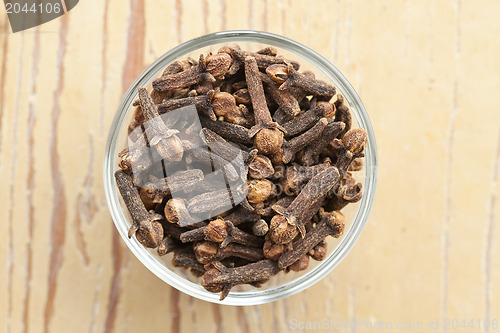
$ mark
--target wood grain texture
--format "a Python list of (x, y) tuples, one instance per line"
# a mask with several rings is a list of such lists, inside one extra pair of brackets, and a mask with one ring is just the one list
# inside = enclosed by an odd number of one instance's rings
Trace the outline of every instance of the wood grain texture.
[[(415, 323), (446, 319), (500, 319), (500, 203), (500, 101), (498, 97), (500, 70), (500, 6), (495, 1), (359, 1), (157, 0), (84, 0), (63, 17), (28, 31), (12, 34), (3, 9), (0, 14), (0, 175), (3, 187), (0, 193), (0, 233), (4, 237), (0, 250), (0, 330), (14, 332), (289, 332), (293, 318), (300, 322), (330, 321), (339, 323), (358, 320)], [(108, 211), (102, 183), (102, 161), (108, 128), (123, 93), (146, 66), (175, 45), (203, 34), (226, 29), (258, 29), (281, 34), (312, 47), (336, 65), (358, 91), (370, 115), (376, 134), (379, 157), (379, 178), (375, 203), (366, 229), (351, 253), (331, 274), (307, 290), (283, 300), (261, 306), (233, 307), (202, 302), (175, 290), (154, 276), (130, 253), (115, 230)], [(452, 332), (495, 332), (494, 329), (473, 329), (457, 329)], [(371, 332), (365, 327), (341, 329), (345, 332)], [(425, 332), (414, 325), (404, 332)]]

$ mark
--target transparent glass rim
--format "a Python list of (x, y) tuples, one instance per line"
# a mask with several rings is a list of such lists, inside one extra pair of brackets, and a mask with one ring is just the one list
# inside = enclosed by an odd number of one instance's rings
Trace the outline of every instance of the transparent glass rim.
[[(119, 233), (129, 248), (140, 261), (152, 272), (161, 279), (173, 287), (191, 296), (210, 302), (229, 305), (254, 305), (266, 303), (287, 297), (305, 289), (317, 282), (327, 275), (344, 259), (359, 237), (367, 221), (372, 205), (376, 188), (377, 164), (376, 145), (373, 130), (367, 113), (359, 97), (351, 85), (336, 67), (323, 57), (308, 47), (285, 37), (265, 32), (245, 30), (235, 30), (212, 33), (190, 40), (174, 48), (163, 55), (152, 64), (135, 80), (122, 99), (111, 125), (105, 149), (103, 176), (106, 197), (112, 218)], [(335, 250), (316, 267), (300, 277), (283, 285), (269, 289), (244, 292), (231, 292), (223, 301), (219, 301), (219, 294), (208, 292), (201, 286), (179, 276), (175, 273), (165, 268), (156, 258), (134, 239), (128, 239), (128, 223), (120, 204), (119, 195), (114, 179), (114, 162), (118, 140), (118, 136), (126, 116), (137, 94), (137, 88), (146, 84), (170, 63), (195, 50), (212, 45), (232, 42), (246, 42), (261, 43), (274, 46), (290, 52), (307, 60), (330, 79), (345, 97), (358, 124), (368, 132), (368, 140), (365, 155), (365, 165), (364, 194), (359, 204), (357, 212), (351, 226), (341, 239)]]

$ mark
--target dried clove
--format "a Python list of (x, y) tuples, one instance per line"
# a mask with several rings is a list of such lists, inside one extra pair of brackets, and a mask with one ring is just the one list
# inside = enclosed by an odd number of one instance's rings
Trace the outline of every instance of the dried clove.
[(310, 250), (309, 251), (308, 253), (312, 259), (319, 261), (323, 260), (326, 258), (327, 250), (327, 244), (324, 240), (320, 242)]
[[(293, 87), (289, 87), (287, 89), (298, 102), (302, 110), (306, 110), (311, 108), (311, 101), (315, 101), (315, 97), (310, 101), (307, 97), (309, 93), (299, 88)], [(278, 108), (273, 115), (273, 119), (274, 119), (280, 124), (293, 120), (294, 118), (292, 117), (282, 109)], [(313, 79), (315, 78), (314, 74), (310, 72), (304, 72), (303, 74), (306, 78)]]
[(167, 160), (175, 161), (179, 161), (182, 159), (183, 151), (181, 140), (175, 135), (179, 132), (173, 129), (169, 129), (161, 119), (159, 116), (158, 109), (145, 88), (139, 88), (139, 100), (141, 108), (148, 125), (146, 132), (150, 131), (151, 136), (148, 143), (152, 146), (155, 146), (160, 156)]
[(194, 242), (196, 241), (203, 240), (205, 236), (204, 231), (206, 227), (205, 225), (204, 227), (202, 227), (191, 230), (185, 232), (180, 235), (180, 239), (182, 243)]
[(290, 90), (280, 90), (273, 80), (267, 75), (261, 72), (260, 75), (262, 82), (266, 84), (267, 91), (271, 97), (278, 105), (282, 110), (290, 116), (294, 117), (300, 113), (300, 107), (298, 102), (292, 94)]
[(242, 88), (233, 93), (233, 97), (235, 98), (235, 102), (239, 104), (243, 104), (247, 105), (251, 104), (251, 100), (250, 95), (247, 88)]
[[(315, 212), (311, 208), (325, 197), (328, 192), (339, 180), (339, 173), (336, 167), (331, 167), (323, 171), (313, 177), (290, 205), (286, 209), (279, 206), (272, 207), (278, 214), (271, 219), (271, 238), (277, 243), (289, 243), (293, 238), (293, 233), (288, 226), (295, 226), (300, 232), (303, 238), (305, 234), (304, 222), (308, 221)], [(310, 214), (309, 218), (305, 217)]]
[(289, 270), (298, 272), (304, 270), (308, 268), (310, 259), (309, 255), (305, 254), (304, 253), (299, 259), (289, 266), (286, 268)]
[(309, 129), (321, 119), (321, 117), (330, 118), (334, 112), (332, 104), (325, 102), (318, 102), (312, 101), (310, 109), (282, 125), (287, 132), (285, 137), (291, 137), (300, 134)]
[(245, 60), (245, 73), (249, 92), (251, 97), (255, 118), (255, 124), (250, 131), (250, 136), (255, 136), (254, 143), (261, 154), (273, 154), (280, 148), (283, 142), (283, 132), (279, 129), (280, 127), (277, 123), (272, 121), (271, 115), (267, 106), (263, 88), (255, 58), (251, 57), (247, 57)]
[(284, 64), (275, 64), (268, 66), (265, 71), (266, 71), (267, 75), (275, 82), (279, 84), (283, 83), (287, 80), (288, 76), (288, 66)]
[(329, 199), (326, 205), (328, 208), (328, 210), (340, 210), (348, 204), (357, 202), (361, 199), (362, 195), (362, 184), (355, 181), (350, 172), (346, 172), (339, 185), (331, 189), (328, 194)]
[(333, 212), (325, 215), (320, 223), (302, 239), (300, 239), (293, 244), (293, 250), (286, 252), (279, 258), (278, 263), (279, 267), (283, 269), (289, 266), (298, 260), (304, 255), (306, 254), (328, 236), (338, 237), (342, 234), (344, 227), (344, 216), (339, 212)]
[(164, 230), (164, 234), (167, 235), (176, 240), (180, 240), (180, 237), (187, 229), (184, 228), (172, 223), (162, 223), (163, 228)]
[(213, 120), (216, 120), (215, 114), (214, 114), (210, 104), (208, 95), (200, 95), (202, 96), (197, 96), (174, 99), (167, 100), (157, 105), (159, 114), (163, 114), (174, 110), (182, 108), (187, 106), (194, 105), (198, 111), (201, 111), (201, 114), (209, 117)]
[(321, 153), (326, 147), (344, 128), (345, 124), (341, 122), (336, 122), (332, 120), (328, 120), (328, 124), (319, 137), (308, 145), (305, 149), (301, 161), (303, 164), (308, 166), (317, 164)]
[(271, 56), (276, 56), (277, 54), (277, 49), (273, 47), (269, 46), (255, 52), (257, 54), (259, 54)]
[(270, 159), (263, 155), (257, 155), (250, 163), (248, 169), (248, 173), (252, 178), (257, 179), (262, 179), (267, 178), (274, 174), (275, 171), (272, 163)]
[(191, 216), (186, 206), (185, 200), (181, 198), (173, 198), (168, 200), (165, 206), (164, 211), (165, 217), (168, 222), (177, 224), (183, 226), (191, 225), (196, 222), (195, 218), (191, 217)]
[(131, 172), (139, 173), (143, 171), (148, 170), (153, 164), (153, 159), (150, 154), (147, 142), (142, 134), (139, 138), (128, 147), (123, 149), (118, 155), (120, 159), (118, 166), (124, 171), (128, 173), (133, 173)]
[(207, 264), (213, 261), (217, 260), (221, 260), (225, 258), (232, 257), (236, 257), (252, 261), (256, 261), (260, 260), (264, 258), (262, 248), (254, 247), (250, 247), (234, 243), (229, 244), (223, 248), (219, 248), (219, 244), (213, 242), (205, 241), (194, 243), (193, 247), (195, 254), (196, 258), (199, 262), (203, 264)]
[(157, 248), (157, 252), (159, 256), (162, 256), (167, 254), (173, 251), (179, 247), (177, 243), (174, 239), (169, 236), (165, 236), (161, 242), (159, 244)]
[(161, 223), (154, 219), (151, 213), (148, 212), (142, 203), (138, 192), (133, 183), (131, 176), (121, 170), (116, 172), (115, 173), (115, 179), (118, 187), (126, 206), (130, 213), (133, 221), (128, 233), (129, 239), (135, 233), (138, 241), (144, 246), (150, 248), (156, 248), (163, 239), (163, 229)]
[(227, 268), (221, 264), (214, 263), (214, 267), (206, 272), (203, 276), (201, 282), (202, 286), (206, 289), (213, 292), (221, 292), (221, 301), (226, 297), (233, 286), (241, 284), (246, 284), (266, 280), (277, 274), (280, 270), (275, 261), (266, 259), (240, 267), (234, 268)]
[[(174, 61), (174, 62), (167, 66), (163, 72), (161, 77), (165, 77), (169, 75), (178, 73), (184, 70), (183, 64), (179, 61)], [(161, 103), (165, 98), (169, 98), (171, 94), (171, 92), (160, 92), (154, 89), (151, 93), (151, 97), (156, 104)], [(134, 101), (133, 106), (138, 106), (140, 105), (139, 100), (135, 100), (137, 101)]]
[(293, 86), (300, 88), (305, 91), (315, 96), (321, 97), (329, 100), (335, 95), (336, 91), (335, 87), (322, 81), (312, 78), (300, 73), (290, 65), (288, 67), (288, 76), (286, 80), (279, 88), (280, 90), (288, 89)]
[(364, 160), (361, 158), (355, 158), (351, 163), (349, 166), (348, 170), (351, 171), (358, 171), (362, 170), (362, 169), (364, 165)]
[(248, 201), (253, 204), (259, 203), (264, 201), (268, 199), (276, 190), (273, 183), (266, 179), (260, 179), (258, 180), (251, 180), (247, 182), (248, 189), (247, 196)]
[(323, 131), (328, 124), (328, 120), (325, 118), (321, 118), (312, 128), (300, 135), (288, 141), (285, 141), (283, 145), (283, 163), (287, 164), (292, 160), (297, 152), (302, 149), (320, 136)]
[(172, 260), (172, 264), (176, 267), (182, 267), (190, 269), (194, 273), (200, 273), (200, 275), (205, 273), (204, 265), (198, 262), (193, 252), (185, 250), (175, 252)]
[(228, 234), (228, 226), (226, 222), (221, 218), (212, 221), (202, 230), (206, 240), (218, 243), (223, 243), (226, 238), (227, 240)]
[(241, 230), (235, 226), (229, 221), (222, 219), (217, 219), (212, 221), (205, 227), (204, 232), (205, 240), (211, 241), (216, 243), (220, 243), (220, 248), (225, 248), (228, 244), (232, 243), (236, 243), (252, 247), (258, 247), (263, 246), (264, 240), (253, 235), (247, 233)]
[(345, 100), (343, 96), (339, 94), (337, 97), (337, 100), (334, 105), (335, 105), (336, 109), (335, 120), (337, 122), (342, 122), (346, 125), (345, 126), (344, 130), (339, 133), (337, 137), (338, 139), (342, 138), (345, 134), (345, 133), (351, 129), (352, 123), (352, 116), (349, 110), (349, 107), (346, 105)]
[(262, 54), (264, 53), (242, 51), (238, 46), (234, 47), (224, 46), (217, 52), (222, 53), (227, 53), (234, 59), (233, 68), (230, 74), (235, 74), (243, 65), (245, 58), (249, 56), (254, 57), (256, 60), (257, 65), (260, 70), (264, 70), (268, 67), (275, 64), (281, 64), (290, 63), (297, 71), (301, 65), (298, 62), (284, 59), (280, 57), (269, 54)]
[(285, 174), (283, 178), (281, 178), (280, 183), (281, 189), (288, 195), (295, 195), (301, 190), (300, 186), (304, 183), (308, 182), (311, 178), (330, 167), (330, 163), (324, 163), (316, 165), (307, 167), (308, 166), (302, 166), (295, 164), (287, 169)]
[(167, 195), (195, 186), (205, 178), (202, 170), (196, 169), (192, 169), (190, 170), (180, 170), (165, 178), (157, 179), (142, 186), (139, 192), (142, 200), (144, 204), (149, 206), (153, 205), (153, 207), (157, 204), (162, 202)]
[(267, 233), (269, 229), (268, 223), (263, 219), (259, 219), (259, 220), (253, 223), (252, 227), (252, 231), (254, 235), (259, 236), (265, 236)]
[(240, 206), (233, 212), (227, 216), (226, 215), (225, 220), (229, 221), (234, 225), (236, 226), (242, 223), (248, 222), (252, 222), (256, 221), (260, 219), (260, 215), (259, 215), (254, 212), (249, 212), (248, 209), (244, 208), (245, 207)]
[(201, 117), (200, 119), (202, 126), (211, 130), (228, 140), (233, 142), (246, 144), (250, 144), (253, 140), (250, 134), (250, 130), (243, 126), (227, 122), (219, 121), (214, 121), (204, 117)]
[(263, 247), (263, 253), (266, 258), (274, 260), (278, 260), (286, 250), (287, 249), (286, 245), (282, 244), (274, 243), (271, 239), (267, 239), (264, 244)]
[(336, 164), (335, 164), (342, 175), (346, 172), (354, 159), (364, 156), (364, 150), (366, 146), (367, 140), (367, 132), (361, 128), (352, 129), (347, 132), (339, 143), (341, 148), (341, 152), (338, 157)]
[(237, 106), (235, 97), (227, 92), (216, 92), (211, 98), (211, 105), (215, 114), (223, 117), (225, 121), (239, 125), (248, 126), (251, 122), (246, 116), (244, 109)]
[(205, 60), (202, 54), (197, 67), (194, 66), (187, 70), (174, 74), (167, 75), (153, 81), (153, 88), (158, 91), (163, 91), (188, 87), (192, 85), (197, 84), (203, 81), (215, 82), (215, 78), (224, 75), (228, 70), (232, 63), (232, 60), (230, 56), (223, 53), (215, 55), (211, 55)]
[[(253, 222), (258, 220), (261, 217), (255, 213), (249, 213), (244, 209), (240, 205), (240, 207), (230, 214), (224, 217), (224, 221), (231, 222), (233, 226), (236, 226), (243, 223), (248, 222)], [(190, 230), (185, 232), (180, 235), (180, 239), (183, 243), (192, 242), (204, 239), (205, 236), (204, 231), (206, 227), (201, 227), (196, 229)]]

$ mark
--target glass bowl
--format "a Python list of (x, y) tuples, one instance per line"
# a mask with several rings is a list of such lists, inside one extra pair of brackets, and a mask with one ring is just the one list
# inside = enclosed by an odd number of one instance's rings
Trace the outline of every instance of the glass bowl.
[[(375, 193), (377, 164), (375, 138), (368, 115), (359, 97), (347, 80), (329, 61), (311, 49), (293, 40), (270, 33), (254, 31), (223, 31), (196, 38), (180, 45), (166, 53), (146, 69), (135, 81), (126, 93), (121, 102), (111, 125), (106, 145), (104, 160), (104, 183), (107, 201), (116, 228), (131, 251), (149, 270), (171, 286), (189, 295), (206, 301), (231, 305), (254, 305), (274, 301), (294, 294), (312, 285), (328, 274), (342, 261), (358, 239), (367, 221)], [(346, 215), (346, 223), (344, 235), (337, 239), (332, 237), (327, 238), (329, 255), (322, 261), (311, 261), (309, 268), (301, 272), (281, 272), (259, 288), (248, 286), (235, 287), (223, 301), (219, 301), (219, 295), (205, 290), (199, 283), (199, 279), (183, 268), (174, 267), (171, 263), (171, 254), (160, 257), (155, 250), (145, 248), (133, 237), (129, 239), (128, 235), (131, 219), (117, 188), (113, 174), (118, 168), (118, 154), (126, 145), (128, 125), (133, 116), (134, 108), (132, 104), (138, 95), (138, 87), (150, 87), (153, 80), (159, 77), (166, 66), (176, 60), (181, 60), (191, 56), (196, 59), (200, 53), (206, 54), (210, 51), (215, 53), (223, 45), (238, 43), (243, 50), (256, 51), (266, 46), (275, 46), (279, 53), (289, 59), (299, 61), (301, 65), (301, 70), (311, 70), (317, 78), (332, 83), (344, 97), (353, 115), (353, 127), (363, 127), (368, 134), (364, 168), (356, 173), (355, 178), (363, 183), (363, 197), (358, 203), (349, 205), (341, 211)]]

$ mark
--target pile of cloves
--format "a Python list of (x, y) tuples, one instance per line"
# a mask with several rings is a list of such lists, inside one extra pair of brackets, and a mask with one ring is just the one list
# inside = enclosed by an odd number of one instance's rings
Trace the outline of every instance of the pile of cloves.
[[(221, 293), (221, 300), (225, 298), (233, 286), (243, 284), (259, 286), (281, 271), (301, 271), (308, 267), (310, 259), (323, 260), (327, 254), (326, 236), (340, 237), (344, 230), (344, 215), (339, 211), (348, 204), (360, 201), (363, 186), (354, 179), (353, 172), (362, 170), (367, 134), (362, 128), (351, 129), (352, 120), (348, 105), (332, 85), (316, 79), (313, 72), (299, 72), (299, 63), (280, 57), (272, 46), (255, 52), (242, 51), (238, 46), (224, 46), (216, 54), (200, 55), (199, 60), (189, 59), (172, 62), (152, 84), (153, 90), (139, 88), (134, 116), (130, 124), (127, 148), (119, 153), (119, 169), (115, 174), (117, 185), (132, 219), (128, 237), (135, 236), (144, 247), (156, 249), (160, 256), (173, 251), (173, 265), (187, 268), (196, 276), (201, 277), (201, 285), (208, 291)], [(224, 180), (223, 188), (214, 188), (216, 178)], [(194, 117), (183, 117), (191, 107)]]

